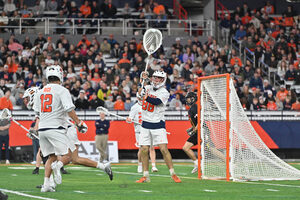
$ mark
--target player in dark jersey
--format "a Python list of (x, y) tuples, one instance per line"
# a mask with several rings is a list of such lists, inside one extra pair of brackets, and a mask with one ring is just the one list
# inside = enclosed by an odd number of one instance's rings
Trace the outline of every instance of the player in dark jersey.
[(195, 155), (192, 149), (191, 148), (196, 145), (198, 144), (197, 137), (198, 139), (197, 128), (197, 123), (198, 119), (197, 110), (197, 103), (196, 105), (197, 99), (197, 94), (193, 92), (189, 92), (186, 96), (186, 102), (190, 107), (190, 108), (188, 112), (189, 119), (192, 126), (191, 128), (187, 129), (187, 132), (189, 136), (190, 136), (186, 142), (183, 147), (184, 152), (193, 160), (194, 164), (194, 169), (190, 172), (192, 173), (196, 173), (198, 170), (198, 160)]

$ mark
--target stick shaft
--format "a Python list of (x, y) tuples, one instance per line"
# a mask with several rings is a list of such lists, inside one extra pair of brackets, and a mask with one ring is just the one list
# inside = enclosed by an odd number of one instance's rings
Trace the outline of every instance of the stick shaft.
[[(28, 132), (29, 132), (29, 130), (21, 124), (15, 120), (16, 119), (11, 118), (12, 121), (18, 125), (23, 129)], [(37, 139), (39, 139), (39, 137), (33, 134), (32, 135)]]
[[(150, 56), (152, 54), (148, 54), (148, 55), (145, 68), (144, 72), (147, 72), (147, 70), (149, 62)], [(145, 79), (143, 79), (141, 88), (145, 87), (144, 86)]]
[[(126, 119), (128, 118), (115, 114), (108, 111), (106, 111), (106, 113), (112, 115), (121, 119), (127, 120)], [(132, 120), (133, 123), (140, 124), (139, 122), (133, 121)]]

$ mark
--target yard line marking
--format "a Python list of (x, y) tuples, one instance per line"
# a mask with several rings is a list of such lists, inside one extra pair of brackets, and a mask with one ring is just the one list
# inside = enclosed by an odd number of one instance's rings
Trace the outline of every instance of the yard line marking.
[(11, 176), (19, 176), (16, 174), (11, 174)]
[(251, 182), (240, 182), (240, 183), (255, 184), (267, 185), (272, 186), (287, 187), (296, 188), (300, 188), (300, 186), (298, 185), (289, 185), (279, 184), (265, 183)]
[(80, 191), (74, 191), (74, 192), (83, 194), (84, 193), (86, 192)]
[(209, 190), (205, 189), (204, 191), (207, 192), (218, 192), (215, 190)]
[(103, 176), (105, 174), (97, 174), (95, 175)]
[(49, 198), (38, 196), (31, 195), (23, 193), (16, 191), (9, 190), (0, 188), (0, 191), (2, 191), (6, 193), (10, 193), (15, 194), (21, 196), (23, 196), (31, 198), (46, 200), (57, 200), (55, 199)]
[(279, 191), (280, 190), (271, 189), (267, 189), (265, 190), (275, 192)]
[(145, 190), (139, 190), (139, 191), (147, 193), (151, 192), (153, 191)]

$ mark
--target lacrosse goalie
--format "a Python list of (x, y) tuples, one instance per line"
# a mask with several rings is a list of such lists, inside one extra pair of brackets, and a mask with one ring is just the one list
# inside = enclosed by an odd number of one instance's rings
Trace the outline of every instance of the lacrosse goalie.
[[(143, 98), (142, 107), (142, 124), (140, 130), (139, 145), (141, 145), (141, 154), (143, 170), (143, 176), (135, 182), (140, 183), (150, 182), (149, 171), (149, 161), (148, 154), (150, 146), (159, 146), (161, 152), (165, 161), (165, 162), (169, 169), (170, 174), (172, 178), (176, 183), (180, 183), (181, 181), (175, 173), (173, 166), (172, 159), (171, 155), (167, 147), (168, 142), (166, 133), (164, 115), (166, 106), (169, 96), (169, 92), (164, 88), (167, 77), (166, 73), (162, 71), (155, 71), (152, 76), (151, 85), (147, 85), (139, 89), (139, 95)], [(146, 73), (142, 73), (143, 80), (148, 78)]]
[[(141, 121), (142, 115), (141, 117), (142, 107), (142, 101), (141, 97), (137, 94), (137, 102), (131, 107), (129, 115), (126, 120), (127, 123), (131, 123), (135, 121), (140, 123), (134, 123), (135, 136), (136, 140), (136, 146), (139, 148), (138, 153), (138, 167), (137, 171), (138, 173), (142, 173), (143, 171), (141, 159), (141, 149), (139, 144), (140, 126), (141, 128), (142, 119)], [(152, 164), (152, 168), (151, 171), (154, 172), (158, 172), (158, 169), (156, 168), (155, 157), (156, 157), (155, 150), (153, 146), (151, 146), (150, 149), (150, 159)]]

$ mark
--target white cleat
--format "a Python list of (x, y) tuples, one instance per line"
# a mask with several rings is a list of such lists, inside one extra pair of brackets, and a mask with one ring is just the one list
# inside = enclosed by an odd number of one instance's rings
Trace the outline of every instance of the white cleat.
[(138, 173), (142, 173), (143, 171), (142, 166), (138, 166), (137, 171)]
[(153, 167), (152, 167), (151, 171), (154, 172), (158, 172), (158, 170), (155, 166)]
[(44, 184), (41, 189), (41, 192), (55, 192), (55, 189), (50, 186), (48, 187), (44, 187)]
[(194, 169), (190, 172), (193, 174), (197, 172), (198, 172), (198, 166), (194, 166)]
[(56, 183), (57, 184), (61, 184), (62, 182), (62, 178), (61, 173), (59, 168), (57, 167), (56, 162), (53, 162), (51, 165), (52, 171), (53, 169), (54, 180)]

